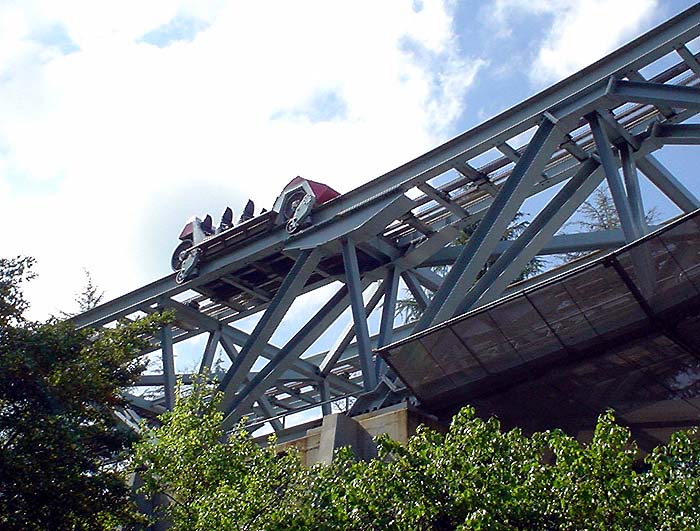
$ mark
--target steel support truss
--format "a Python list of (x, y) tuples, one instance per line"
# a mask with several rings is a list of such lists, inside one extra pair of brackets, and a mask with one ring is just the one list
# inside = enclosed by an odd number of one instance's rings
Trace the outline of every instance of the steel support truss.
[[(228, 428), (245, 417), (254, 427), (267, 423), (278, 432), (288, 429), (287, 416), (309, 410), (330, 413), (332, 403), (363, 395), (355, 410), (376, 407), (402, 394), (402, 383), (375, 360), (373, 349), (445, 321), (507, 294), (522, 268), (534, 257), (559, 252), (606, 250), (617, 247), (648, 233), (640, 175), (685, 213), (700, 207), (700, 203), (680, 176), (676, 176), (652, 154), (666, 145), (700, 145), (700, 126), (686, 121), (700, 112), (700, 63), (687, 44), (700, 35), (700, 6), (694, 6), (589, 67), (423, 155), (314, 210), (312, 225), (292, 235), (275, 225), (237, 243), (201, 265), (199, 276), (179, 285), (172, 274), (73, 318), (78, 327), (98, 327), (165, 309), (175, 310), (176, 320), (154, 339), (150, 355), (160, 356), (162, 371), (144, 376), (139, 385), (161, 389), (153, 399), (133, 395), (134, 411), (157, 413), (173, 406), (175, 381), (179, 378), (186, 386), (195, 375), (176, 370), (179, 344), (201, 335), (206, 339), (196, 367), (217, 381), (224, 394), (223, 408)], [(562, 226), (603, 180), (608, 182), (621, 222), (621, 229), (587, 234), (562, 234)], [(548, 196), (516, 241), (501, 241), (504, 230), (528, 198)], [(402, 293), (410, 294), (423, 316), (415, 322), (398, 326), (393, 314)], [(211, 296), (208, 285), (220, 281), (241, 289), (225, 301)], [(230, 367), (219, 373), (211, 370), (218, 350), (226, 354)], [(294, 301), (313, 291), (316, 303), (299, 312)], [(258, 316), (251, 333), (243, 331), (241, 320)], [(285, 330), (288, 338), (274, 345), (273, 334)], [(335, 337), (320, 341), (325, 331), (338, 327)], [(445, 278), (430, 268), (447, 266)], [(643, 276), (645, 257), (639, 256), (638, 270)], [(676, 58), (669, 68), (668, 55)]]

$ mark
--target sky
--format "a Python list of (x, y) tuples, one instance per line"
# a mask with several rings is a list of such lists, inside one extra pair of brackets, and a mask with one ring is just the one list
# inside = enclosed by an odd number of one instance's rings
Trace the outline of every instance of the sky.
[(298, 174), (327, 184), (341, 192), (348, 191), (429, 150), (571, 74), (693, 4), (684, 0), (627, 0), (369, 1), (148, 1), (0, 0), (0, 222), (4, 228), (0, 257), (35, 256), (37, 277), (27, 289), (32, 305), (30, 317), (38, 319), (74, 309), (73, 296), (83, 288), (86, 269), (109, 300), (170, 273), (169, 260), (181, 228), (190, 216), (211, 213), (216, 220), (227, 205), (239, 211), (249, 197), (267, 209), (287, 182)]

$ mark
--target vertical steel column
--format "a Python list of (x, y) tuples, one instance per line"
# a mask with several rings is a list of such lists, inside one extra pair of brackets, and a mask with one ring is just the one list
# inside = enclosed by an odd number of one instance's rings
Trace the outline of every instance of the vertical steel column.
[[(334, 344), (329, 350), (319, 366), (320, 372), (323, 377), (327, 376), (340, 358), (343, 353), (355, 337), (354, 321), (350, 321), (345, 327)], [(382, 297), (384, 293), (380, 284), (376, 283), (374, 287), (369, 300), (365, 305), (364, 311), (367, 318), (375, 308)]]
[[(384, 299), (380, 323), (380, 329), (377, 341), (377, 348), (380, 348), (390, 343), (393, 336), (393, 329), (398, 291), (398, 286), (400, 275), (395, 267), (390, 266), (387, 270), (383, 284)], [(386, 371), (387, 367), (384, 361), (377, 357), (375, 366), (376, 368), (376, 376), (377, 382)]]
[(221, 383), (220, 387), (224, 392), (224, 398), (221, 405), (224, 409), (245, 379), (253, 365), (296, 297), (301, 291), (320, 260), (321, 252), (316, 249), (302, 251), (261, 318), (256, 325), (248, 340), (238, 355)]
[(688, 213), (700, 208), (700, 201), (662, 164), (652, 155), (650, 154), (640, 158), (636, 161), (638, 169), (644, 173), (648, 179), (685, 213)]
[(564, 139), (566, 132), (561, 130), (547, 117), (543, 117), (542, 121), (530, 142), (483, 218), (456, 260), (452, 268), (416, 326), (414, 332), (422, 331), (435, 323), (444, 321), (454, 316), (460, 305), (463, 295), (472, 284), (506, 229), (508, 224), (514, 217), (522, 201), (526, 198), (559, 144)]
[(321, 406), (322, 414), (323, 416), (330, 415), (332, 411), (331, 404), (328, 402), (330, 399), (329, 387), (325, 379), (319, 383), (318, 387), (320, 399), (322, 403)]
[(627, 243), (629, 243), (637, 239), (641, 236), (634, 222), (628, 198), (618, 171), (617, 164), (611, 146), (610, 142), (605, 131), (601, 125), (599, 116), (596, 112), (586, 116), (587, 121), (589, 122), (597, 150), (599, 156), (605, 172), (607, 181), (616, 207)]
[(644, 206), (640, 188), (638, 175), (633, 154), (633, 147), (629, 144), (625, 142), (619, 149), (624, 179), (628, 197), (631, 208), (633, 220), (641, 237), (650, 231), (646, 222)]
[(391, 342), (393, 333), (393, 327), (398, 289), (399, 274), (394, 267), (389, 267), (384, 278), (383, 287), (384, 299), (381, 317), (379, 334), (377, 340), (377, 348), (381, 348)]
[(161, 341), (162, 359), (164, 386), (165, 407), (169, 410), (173, 410), (175, 403), (175, 386), (176, 382), (173, 345), (172, 328), (170, 325), (164, 325), (161, 329)]
[(473, 307), (477, 301), (499, 281), (500, 287), (505, 288), (510, 281), (517, 276), (522, 267), (513, 268), (510, 275), (505, 275), (506, 270), (510, 268), (516, 262), (523, 266), (533, 258), (539, 249), (533, 248), (523, 256), (519, 255), (537, 238), (539, 243), (539, 247), (543, 246), (576, 209), (590, 194), (600, 182), (600, 178), (595, 180), (582, 190), (582, 186), (600, 165), (594, 161), (588, 158), (577, 172), (555, 196), (545, 206), (526, 228), (523, 232), (499, 257), (488, 269), (466, 294), (459, 309), (459, 313), (464, 313)]
[(351, 240), (345, 238), (342, 242), (342, 252), (345, 269), (346, 280), (349, 291), (352, 312), (360, 362), (363, 375), (363, 388), (368, 391), (376, 387), (376, 379), (368, 328), (362, 295), (362, 288), (360, 275), (355, 246)]

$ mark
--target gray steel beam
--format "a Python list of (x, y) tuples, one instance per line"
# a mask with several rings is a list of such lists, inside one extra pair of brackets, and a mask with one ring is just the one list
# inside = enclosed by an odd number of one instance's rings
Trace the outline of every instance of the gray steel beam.
[(294, 265), (285, 278), (267, 309), (256, 325), (249, 339), (243, 347), (230, 368), (220, 386), (224, 393), (221, 407), (226, 408), (271, 337), (289, 308), (301, 291), (321, 259), (321, 251), (317, 249), (301, 252)]
[(422, 312), (425, 310), (430, 300), (418, 281), (413, 271), (404, 271), (401, 275), (409, 291), (418, 305)]
[(632, 215), (633, 221), (640, 235), (647, 234), (649, 229), (646, 220), (645, 210), (641, 193), (637, 171), (632, 146), (626, 143), (619, 146), (619, 150), (625, 185)]
[(678, 54), (688, 66), (695, 74), (696, 76), (700, 77), (700, 64), (697, 59), (692, 53), (685, 45), (681, 45), (675, 50)]
[(641, 233), (634, 222), (628, 198), (618, 171), (618, 165), (613, 153), (609, 140), (605, 131), (601, 126), (598, 113), (592, 113), (586, 117), (590, 125), (597, 151), (601, 161), (612, 197), (620, 219), (621, 225), (627, 241), (629, 243), (641, 237)]
[(638, 169), (644, 173), (648, 179), (685, 213), (688, 213), (700, 208), (700, 201), (666, 168), (653, 155), (650, 154), (636, 160)]
[(363, 384), (366, 391), (374, 388), (376, 384), (373, 356), (371, 348), (367, 323), (362, 296), (362, 286), (354, 243), (346, 238), (342, 243), (342, 252), (350, 298), (356, 338), (358, 344), (360, 360), (363, 376)]
[(329, 391), (327, 386), (324, 381), (323, 383), (319, 385), (319, 394), (321, 402), (322, 415), (324, 416), (329, 415), (333, 412), (329, 401), (330, 397)]
[(175, 403), (175, 388), (176, 382), (172, 336), (172, 329), (170, 325), (164, 325), (161, 329), (161, 340), (162, 360), (164, 388), (165, 407), (169, 410), (173, 410)]
[(700, 110), (700, 88), (687, 86), (645, 82), (625, 81), (612, 78), (607, 90), (607, 94), (621, 102), (634, 102), (654, 105), (661, 104), (687, 109)]
[(219, 339), (220, 344), (226, 353), (232, 363), (235, 361), (239, 354), (238, 350), (234, 343), (228, 335), (224, 333)]
[(612, 112), (607, 111), (598, 113), (599, 118), (608, 131), (611, 143), (617, 146), (625, 143), (630, 145), (637, 151), (640, 147), (640, 140), (626, 129), (617, 121)]
[(210, 372), (216, 351), (222, 333), (218, 329), (209, 333), (209, 336), (207, 340), (199, 370), (200, 375), (201, 374)]
[[(637, 70), (631, 69), (626, 72), (626, 77), (631, 81), (643, 82), (647, 82), (647, 79)], [(664, 117), (669, 118), (674, 115), (674, 111), (672, 107), (664, 104), (658, 103), (655, 107), (659, 110)]]
[(700, 144), (700, 124), (670, 124), (656, 123), (652, 129), (651, 134), (654, 139), (664, 144), (687, 145), (696, 145)]
[(433, 187), (426, 183), (418, 184), (418, 189), (425, 193), (427, 197), (435, 201), (459, 218), (464, 218), (469, 216), (469, 212), (451, 200), (449, 194)]
[(444, 278), (433, 271), (429, 268), (417, 268), (412, 270), (412, 274), (419, 283), (433, 293), (438, 291), (444, 280)]
[(387, 269), (383, 284), (382, 285), (384, 298), (380, 323), (380, 329), (376, 345), (380, 348), (390, 343), (392, 338), (398, 289), (398, 284), (400, 275), (394, 266)]
[[(393, 337), (394, 323), (400, 275), (394, 266), (387, 269), (383, 285), (384, 298), (380, 323), (380, 328), (377, 340), (377, 346), (380, 347), (387, 345), (391, 342)], [(376, 370), (376, 378), (378, 382), (386, 372), (387, 366), (385, 362), (378, 357), (375, 364)]]
[(226, 277), (222, 277), (222, 281), (235, 287), (265, 302), (270, 302), (272, 298), (272, 295), (264, 290), (254, 286), (252, 286), (247, 283), (240, 280), (230, 275)]
[[(554, 255), (575, 252), (615, 249), (625, 245), (624, 235), (620, 228), (611, 230), (586, 233), (568, 233), (555, 235), (538, 251), (537, 256)], [(464, 245), (446, 247), (421, 265), (427, 267), (450, 265), (454, 262), (464, 247)], [(500, 241), (490, 258), (496, 259), (514, 244), (512, 240)], [(655, 225), (654, 230), (659, 227)]]
[(500, 142), (496, 147), (498, 150), (514, 163), (517, 163), (521, 156), (519, 152), (509, 144), (506, 142)]
[(453, 169), (476, 186), (476, 188), (482, 190), (493, 197), (497, 195), (498, 191), (498, 187), (491, 181), (488, 175), (475, 169), (467, 162), (454, 165)]
[[(345, 350), (350, 344), (355, 337), (354, 320), (351, 320), (338, 337), (336, 341), (327, 353), (319, 365), (320, 374), (324, 376), (329, 374)], [(380, 289), (381, 285), (376, 283), (367, 303), (365, 304), (364, 311), (366, 318), (370, 315), (384, 295), (384, 291)]]
[(599, 164), (590, 158), (582, 166), (579, 172), (552, 198), (512, 244), (489, 268), (467, 293), (460, 306), (459, 313), (464, 313), (474, 307), (485, 298), (490, 301), (498, 297), (512, 280), (516, 278), (529, 261), (538, 253), (540, 247), (551, 239), (553, 235), (600, 183), (603, 177), (603, 172), (599, 170)]
[(463, 295), (472, 284), (511, 220), (515, 215), (520, 205), (549, 160), (553, 152), (564, 138), (566, 131), (560, 130), (550, 119), (544, 119), (509, 177), (503, 185), (488, 211), (475, 230), (441, 286), (416, 326), (415, 332), (423, 330), (435, 323), (451, 318), (458, 309)]
[(226, 404), (221, 404), (226, 416), (224, 423), (224, 427), (230, 426), (238, 420), (268, 388), (274, 385), (275, 381), (292, 365), (294, 361), (312, 345), (342, 313), (348, 305), (349, 299), (349, 286), (343, 286), (317, 312), (280, 350), (276, 356), (271, 360)]
[(270, 425), (272, 426), (273, 430), (277, 433), (283, 430), (284, 428), (283, 424), (278, 418), (274, 418), (275, 414), (274, 407), (266, 396), (262, 395), (263, 396), (259, 396), (257, 402), (265, 417), (269, 418)]

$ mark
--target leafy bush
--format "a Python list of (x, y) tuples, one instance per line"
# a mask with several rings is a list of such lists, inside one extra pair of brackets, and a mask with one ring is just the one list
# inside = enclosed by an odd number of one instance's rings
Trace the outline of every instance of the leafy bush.
[(519, 430), (503, 431), (497, 419), (481, 420), (470, 407), (462, 409), (444, 435), (423, 427), (404, 445), (385, 436), (378, 439), (379, 458), (360, 462), (346, 449), (339, 450), (332, 464), (304, 468), (295, 452), (277, 454), (273, 437), (265, 448), (255, 444), (241, 426), (228, 438), (219, 429), (221, 414), (216, 407), (219, 396), (205, 386), (198, 386), (189, 397), (179, 396), (174, 411), (162, 416), (163, 424), (138, 446), (135, 463), (143, 472), (148, 493), (166, 492), (171, 500), (160, 516), (170, 519), (174, 530), (278, 530), (301, 529), (338, 530), (658, 530), (691, 529), (700, 527), (700, 444), (695, 434), (679, 432), (642, 461), (627, 429), (616, 424), (612, 413), (601, 414), (591, 443), (583, 444), (558, 430), (526, 436)]

